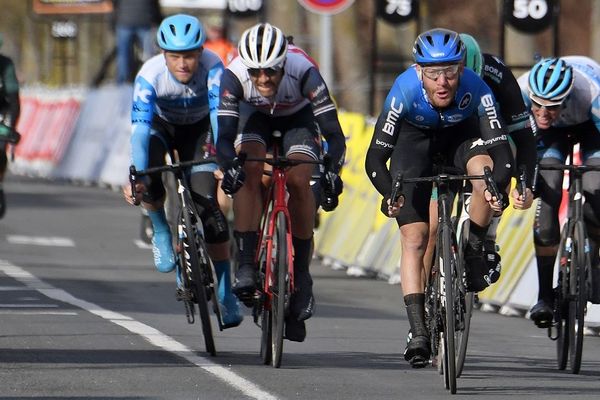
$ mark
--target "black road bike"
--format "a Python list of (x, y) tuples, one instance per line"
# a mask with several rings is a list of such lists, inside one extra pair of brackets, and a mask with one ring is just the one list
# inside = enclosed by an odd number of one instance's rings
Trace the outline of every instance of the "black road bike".
[[(179, 162), (175, 151), (171, 156), (175, 163), (162, 166), (149, 168), (138, 172), (134, 166), (130, 167), (130, 180), (133, 194), (138, 177), (166, 172), (171, 173), (175, 179), (175, 187), (170, 189), (167, 184), (169, 196), (172, 202), (176, 204), (177, 213), (176, 226), (176, 238), (177, 270), (181, 280), (181, 287), (177, 287), (177, 299), (183, 302), (187, 319), (190, 324), (195, 323), (196, 306), (200, 317), (206, 350), (210, 355), (215, 356), (216, 352), (208, 303), (212, 302), (212, 308), (217, 318), (219, 329), (223, 330), (227, 327), (223, 321), (217, 294), (218, 288), (218, 282), (213, 264), (208, 254), (199, 213), (196, 204), (206, 207), (212, 206), (208, 200), (190, 190), (187, 172), (193, 165), (215, 163), (216, 159), (212, 158), (191, 161)], [(133, 199), (137, 203), (140, 199)]]

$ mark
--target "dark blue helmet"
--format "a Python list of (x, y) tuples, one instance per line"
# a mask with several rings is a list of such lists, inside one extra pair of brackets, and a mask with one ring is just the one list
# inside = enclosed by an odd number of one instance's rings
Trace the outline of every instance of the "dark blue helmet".
[(204, 30), (199, 20), (194, 16), (183, 14), (178, 14), (165, 18), (161, 23), (157, 32), (157, 41), (160, 48), (164, 50), (178, 52), (198, 49), (204, 44), (206, 37)]
[(440, 28), (436, 28), (422, 33), (417, 38), (413, 47), (413, 53), (414, 61), (418, 64), (448, 63), (453, 62), (459, 62), (463, 60), (464, 54), (464, 46), (460, 38), (458, 33), (450, 30)]

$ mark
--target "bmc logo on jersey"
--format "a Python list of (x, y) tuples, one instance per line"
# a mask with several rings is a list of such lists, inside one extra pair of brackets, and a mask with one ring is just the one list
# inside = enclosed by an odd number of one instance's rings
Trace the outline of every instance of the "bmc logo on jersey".
[(396, 97), (393, 97), (390, 104), (390, 109), (387, 114), (385, 123), (382, 129), (382, 131), (386, 133), (391, 136), (394, 136), (395, 125), (403, 109), (403, 103), (400, 103), (396, 109), (395, 104), (396, 100), (397, 101)]
[(460, 101), (458, 107), (461, 111), (462, 110), (468, 107), (471, 101), (472, 97), (471, 93), (468, 92), (464, 94), (464, 95)]
[(484, 108), (490, 124), (491, 129), (501, 129), (501, 125), (498, 119), (497, 110), (493, 97), (489, 93), (481, 97), (481, 103)]

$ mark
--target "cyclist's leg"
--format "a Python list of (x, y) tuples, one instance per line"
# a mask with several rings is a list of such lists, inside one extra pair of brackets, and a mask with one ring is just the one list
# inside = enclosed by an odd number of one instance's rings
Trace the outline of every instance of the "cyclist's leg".
[[(255, 263), (255, 257), (261, 213), (256, 211), (263, 209), (262, 194), (263, 163), (247, 161), (243, 167), (246, 175), (245, 182), (238, 192), (233, 197), (234, 223), (234, 235), (238, 250), (238, 261), (239, 267), (236, 273), (233, 288), (234, 293), (243, 300), (254, 293), (256, 286), (256, 277), (257, 267)], [(244, 152), (249, 157), (264, 158), (272, 129), (266, 116), (260, 113), (253, 113), (246, 118), (242, 113), (240, 124), (240, 133), (235, 142), (237, 152)], [(246, 301), (246, 305), (252, 306), (252, 302)]]
[[(537, 265), (539, 293), (537, 302), (530, 311), (530, 318), (541, 328), (548, 327), (552, 320), (554, 292), (553, 291), (553, 274), (554, 262), (560, 240), (559, 209), (562, 198), (563, 171), (556, 171), (540, 170), (537, 185), (537, 190), (540, 199), (538, 203), (533, 227), (535, 251)], [(545, 130), (539, 133), (538, 159), (540, 165), (548, 165), (564, 163), (568, 149), (567, 133), (554, 130)]]
[[(486, 288), (491, 281), (489, 278), (490, 272), (484, 256), (484, 242), (493, 213), (484, 196), (486, 185), (483, 180), (476, 180), (469, 182), (472, 188), (470, 197), (469, 214), (470, 221), (469, 238), (465, 251), (465, 268), (468, 290), (477, 292)], [(493, 165), (492, 159), (488, 154), (484, 142), (478, 136), (478, 125), (471, 119), (462, 123), (461, 136), (453, 152), (453, 157), (454, 166), (463, 169), (467, 174), (482, 175), (484, 167)]]
[[(406, 200), (396, 220), (401, 232), (401, 239), (402, 252), (400, 269), (402, 290), (404, 295), (404, 301), (410, 325), (409, 341), (404, 352), (405, 359), (415, 367), (424, 366), (431, 354), (429, 333), (425, 324), (424, 296), (426, 278), (425, 273), (424, 258), (426, 253), (429, 235), (429, 210), (431, 195), (431, 186), (410, 184), (403, 187), (403, 194)], [(432, 170), (432, 161), (430, 155), (431, 141), (431, 133), (423, 131), (402, 121), (401, 129), (395, 151), (390, 162), (390, 172), (393, 177), (401, 170), (406, 178), (430, 175)]]
[[(162, 181), (160, 174), (148, 176), (146, 183), (146, 191), (143, 196), (142, 206), (148, 211), (148, 215), (152, 223), (153, 229), (153, 236), (152, 241), (155, 266), (159, 272), (171, 272), (175, 267), (175, 258), (173, 250), (171, 230), (168, 223), (164, 207), (164, 202), (166, 193)], [(149, 145), (149, 158), (148, 167), (152, 167), (159, 166), (164, 164), (164, 157), (167, 146), (165, 139), (157, 130), (153, 129)]]

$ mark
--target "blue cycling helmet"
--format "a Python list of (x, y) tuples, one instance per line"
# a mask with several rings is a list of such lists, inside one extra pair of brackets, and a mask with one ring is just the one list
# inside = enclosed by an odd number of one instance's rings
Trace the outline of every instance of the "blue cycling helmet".
[(166, 18), (161, 23), (157, 32), (157, 41), (160, 48), (167, 51), (173, 51), (178, 52), (198, 49), (204, 44), (206, 37), (203, 27), (199, 20), (194, 16), (183, 14), (177, 14)]
[(574, 81), (573, 68), (560, 58), (547, 58), (540, 61), (533, 66), (529, 75), (529, 95), (545, 101), (544, 105), (552, 106), (561, 104), (571, 91)]
[(459, 62), (463, 60), (464, 54), (464, 46), (460, 38), (458, 33), (450, 30), (440, 28), (436, 28), (422, 33), (417, 37), (413, 47), (413, 53), (414, 61), (418, 64), (446, 63), (455, 62)]

